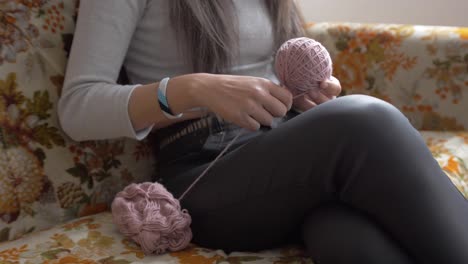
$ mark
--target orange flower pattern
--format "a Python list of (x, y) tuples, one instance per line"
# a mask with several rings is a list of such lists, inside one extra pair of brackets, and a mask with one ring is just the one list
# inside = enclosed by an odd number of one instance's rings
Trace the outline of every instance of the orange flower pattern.
[(460, 28), (456, 29), (456, 31), (460, 36), (460, 38), (464, 40), (468, 40), (468, 28)]
[(19, 247), (14, 247), (1, 251), (0, 252), (0, 263), (18, 263), (20, 255), (20, 254), (25, 252), (28, 250), (28, 246), (26, 244)]
[(409, 119), (417, 129), (426, 130), (440, 130), (444, 131), (457, 130), (464, 131), (468, 126), (468, 120), (465, 116), (468, 103), (468, 47), (467, 28), (389, 25), (341, 23), (317, 23), (306, 27), (309, 37), (314, 38), (323, 43), (331, 53), (334, 64), (334, 74), (341, 82), (343, 89), (343, 95), (358, 93), (371, 95), (382, 99), (397, 106)]
[(343, 86), (354, 91), (360, 91), (364, 89), (375, 89), (375, 77), (372, 75), (382, 73), (385, 78), (392, 81), (398, 69), (409, 70), (414, 67), (417, 61), (417, 57), (407, 55), (400, 50), (403, 40), (412, 34), (411, 28), (399, 27), (383, 30), (378, 30), (369, 26), (363, 26), (357, 29), (352, 29), (348, 26), (343, 25), (328, 28), (328, 35), (336, 39), (335, 47), (334, 74), (343, 82)]
[[(51, 42), (41, 36), (39, 32), (40, 24), (42, 30), (57, 34), (64, 31), (65, 27), (64, 23), (65, 17), (62, 13), (64, 6), (63, 1), (35, 0), (11, 0), (7, 1), (0, 1), (0, 37), (2, 44), (0, 47), (0, 66), (5, 62), (15, 63), (18, 54), (28, 51), (31, 47), (38, 48), (42, 48), (51, 47)], [(33, 21), (37, 19), (40, 21)]]
[(45, 174), (43, 166), (44, 160), (44, 148), (49, 148), (54, 145), (63, 147), (64, 141), (57, 129), (44, 122), (50, 115), (52, 106), (47, 92), (35, 92), (32, 98), (26, 97), (18, 86), (15, 73), (9, 73), (4, 80), (0, 79), (0, 141), (1, 145), (0, 160), (0, 219), (7, 223), (15, 222), (21, 213), (35, 215), (34, 203), (38, 201), (42, 194), (52, 190), (48, 178)]

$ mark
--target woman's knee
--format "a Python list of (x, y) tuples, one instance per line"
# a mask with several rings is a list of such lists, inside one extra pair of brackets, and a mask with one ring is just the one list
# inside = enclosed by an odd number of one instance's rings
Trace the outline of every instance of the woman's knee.
[(408, 119), (395, 107), (389, 103), (377, 98), (365, 95), (348, 95), (328, 102), (317, 107), (316, 111), (322, 111), (321, 124), (329, 124), (333, 126), (333, 129), (340, 129), (347, 133), (355, 131), (360, 133), (371, 132), (378, 128), (379, 129), (392, 126), (397, 122), (408, 122)]

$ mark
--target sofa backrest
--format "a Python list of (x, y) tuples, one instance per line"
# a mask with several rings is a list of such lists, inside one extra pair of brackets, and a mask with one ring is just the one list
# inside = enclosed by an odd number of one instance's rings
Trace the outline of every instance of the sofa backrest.
[(307, 30), (308, 35), (323, 43), (330, 52), (334, 62), (334, 74), (341, 82), (343, 89), (343, 94), (367, 94), (386, 100), (400, 109), (408, 118), (416, 128), (422, 130), (455, 131), (468, 130), (468, 28), (402, 25), (380, 24), (334, 23), (308, 24)]

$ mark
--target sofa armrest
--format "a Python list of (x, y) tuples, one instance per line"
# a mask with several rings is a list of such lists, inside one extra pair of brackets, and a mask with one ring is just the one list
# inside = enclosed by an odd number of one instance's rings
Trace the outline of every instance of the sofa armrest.
[(468, 129), (468, 56), (468, 28), (380, 24), (334, 23), (308, 24), (307, 29), (308, 36), (321, 42), (329, 50), (334, 62), (334, 75), (341, 80), (344, 94), (353, 94), (357, 93), (375, 96), (391, 103), (400, 109), (411, 121), (416, 128), (423, 130), (464, 130)]

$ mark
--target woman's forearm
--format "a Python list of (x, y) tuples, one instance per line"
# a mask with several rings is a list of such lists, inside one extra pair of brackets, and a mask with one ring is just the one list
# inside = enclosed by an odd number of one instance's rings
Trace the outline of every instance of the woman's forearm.
[(184, 113), (182, 117), (178, 119), (170, 119), (166, 118), (159, 106), (157, 94), (158, 90), (159, 82), (137, 87), (132, 93), (128, 107), (129, 115), (133, 126), (135, 130), (141, 130), (154, 124), (155, 129), (162, 128), (174, 123), (189, 119), (197, 118), (202, 116), (204, 112), (198, 111), (188, 111), (191, 109), (202, 106), (198, 103), (197, 95), (197, 91), (202, 74), (189, 74), (171, 78), (168, 84), (166, 95), (173, 114)]

